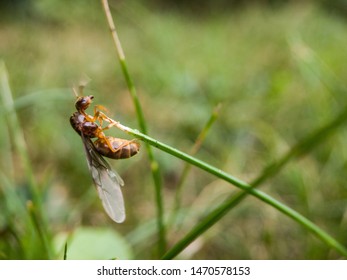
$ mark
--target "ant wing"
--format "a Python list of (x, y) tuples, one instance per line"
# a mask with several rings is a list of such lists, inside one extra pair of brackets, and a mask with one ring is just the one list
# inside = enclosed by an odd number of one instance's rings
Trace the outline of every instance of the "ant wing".
[(121, 190), (120, 186), (124, 186), (124, 183), (120, 176), (114, 171), (106, 161), (96, 150), (90, 138), (86, 137), (81, 133), (82, 138), (86, 153), (88, 166), (98, 193), (100, 199), (101, 199), (104, 209), (111, 219), (118, 223), (122, 223), (125, 219), (125, 212), (123, 196)]

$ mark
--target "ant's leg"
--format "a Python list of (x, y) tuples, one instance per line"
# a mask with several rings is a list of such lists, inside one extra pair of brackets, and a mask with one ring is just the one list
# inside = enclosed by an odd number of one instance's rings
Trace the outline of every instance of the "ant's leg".
[(109, 122), (110, 122), (111, 119), (104, 114), (101, 110), (107, 111), (107, 109), (101, 105), (96, 105), (94, 108), (94, 114), (95, 115), (91, 116), (84, 112), (82, 112), (85, 117), (87, 121), (91, 122), (95, 122), (97, 119), (100, 123), (101, 126), (104, 119)]
[(102, 131), (107, 130), (115, 126), (118, 127), (116, 126), (120, 123), (113, 121), (111, 118), (110, 122), (109, 120), (106, 121), (108, 121), (111, 123), (105, 127), (104, 127), (101, 129)]
[(106, 142), (107, 145), (113, 153), (117, 152), (119, 150), (114, 148), (109, 140), (101, 130), (97, 136), (97, 138), (102, 139)]
[(125, 140), (126, 142), (121, 145), (121, 146), (116, 149), (113, 147), (110, 141), (103, 132), (103, 131), (111, 128), (112, 127), (117, 125), (118, 123), (112, 120), (111, 119), (112, 123), (111, 123), (107, 126), (103, 128), (100, 128), (99, 132), (98, 133), (97, 138), (103, 139), (106, 143), (107, 145), (113, 153), (117, 152), (119, 150), (123, 147), (133, 142), (135, 142), (136, 139), (131, 140), (129, 141)]
[(105, 113), (101, 112), (104, 111), (108, 112), (107, 108), (103, 107), (105, 106), (100, 105), (96, 105), (94, 108), (94, 119), (99, 121), (99, 122), (102, 127), (102, 124), (104, 120), (108, 121), (109, 118), (107, 117)]
[(137, 139), (129, 140), (121, 139), (119, 140), (125, 141), (116, 149), (115, 149), (114, 153), (119, 151), (120, 150), (124, 147), (131, 144), (132, 143), (137, 143), (139, 146), (139, 142), (138, 144)]
[(114, 120), (110, 118), (104, 113), (100, 110), (98, 109), (101, 109), (105, 111), (107, 111), (107, 109), (101, 105), (98, 105), (94, 107), (94, 115), (93, 120), (95, 121), (97, 119), (102, 127), (103, 120), (111, 124), (114, 123), (116, 123), (110, 126), (109, 125), (107, 129), (113, 126), (114, 125), (118, 124), (118, 123), (114, 121)]
[(87, 113), (83, 111), (80, 113), (82, 113), (86, 120), (86, 121), (91, 122), (95, 122), (96, 118), (91, 116), (92, 115), (87, 114)]

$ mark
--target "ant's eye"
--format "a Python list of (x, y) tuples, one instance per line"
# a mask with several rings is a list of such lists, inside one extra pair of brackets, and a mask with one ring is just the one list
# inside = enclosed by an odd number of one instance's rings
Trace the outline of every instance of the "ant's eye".
[(90, 96), (82, 97), (81, 102), (82, 105), (86, 105), (87, 104), (88, 106), (91, 102), (91, 100), (95, 97), (91, 95)]

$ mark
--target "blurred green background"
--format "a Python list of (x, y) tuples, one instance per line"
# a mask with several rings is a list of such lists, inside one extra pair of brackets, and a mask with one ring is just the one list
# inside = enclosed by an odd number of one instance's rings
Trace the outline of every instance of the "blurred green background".
[[(215, 106), (222, 103), (219, 117), (210, 130), (197, 157), (249, 183), (270, 163), (279, 158), (298, 141), (334, 118), (346, 103), (347, 51), (347, 1), (197, 1), (154, 1), (110, 1), (111, 9), (127, 59), (128, 66), (143, 108), (150, 136), (183, 151), (189, 151)], [(156, 250), (157, 236), (155, 223), (156, 213), (153, 182), (145, 149), (133, 159), (109, 162), (125, 181), (124, 194), (128, 220), (123, 224), (115, 224), (106, 216), (92, 184), (80, 137), (70, 128), (69, 117), (75, 110), (72, 89), (86, 74), (91, 80), (84, 93), (95, 95), (94, 102), (108, 107), (111, 117), (133, 128), (138, 128), (134, 108), (122, 74), (100, 0), (1, 1), (0, 30), (0, 58), (5, 63), (16, 108), (42, 205), (42, 229), (50, 238), (43, 240), (26, 204), (32, 197), (23, 161), (14, 146), (15, 136), (9, 133), (6, 111), (1, 103), (0, 126), (0, 259), (32, 259), (61, 258), (65, 239), (70, 235), (67, 258), (92, 259), (126, 258), (131, 259), (154, 259), (159, 257)], [(250, 196), (186, 249), (179, 257), (183, 259), (334, 259), (342, 257), (281, 213)], [(261, 189), (304, 215), (347, 246), (347, 126), (341, 125), (308, 154), (289, 163)], [(237, 189), (193, 167), (184, 185), (179, 222), (167, 227), (168, 247), (172, 246), (206, 214)], [(155, 155), (160, 165), (163, 182), (163, 199), (166, 216), (172, 212), (176, 186), (185, 163), (155, 149)], [(124, 138), (130, 137), (112, 128), (107, 134)], [(45, 242), (49, 242), (52, 254), (45, 253)]]

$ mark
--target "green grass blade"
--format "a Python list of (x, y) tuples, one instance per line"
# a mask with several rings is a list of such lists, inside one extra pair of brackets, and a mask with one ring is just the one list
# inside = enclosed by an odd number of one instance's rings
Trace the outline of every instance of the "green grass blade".
[[(240, 202), (246, 197), (247, 193), (243, 192), (236, 195), (231, 196), (223, 203), (208, 215), (183, 238), (172, 247), (162, 258), (167, 260), (175, 257), (199, 236), (221, 219), (229, 210)], [(316, 235), (321, 240), (329, 246), (333, 248), (347, 258), (347, 249), (327, 233), (312, 222), (297, 212), (271, 197), (266, 194), (255, 189), (251, 189), (248, 193), (256, 197), (282, 212), (282, 213), (296, 221), (309, 231)]]
[(46, 227), (43, 221), (42, 221), (40, 213), (38, 213), (38, 209), (36, 209), (34, 205), (31, 201), (27, 201), (27, 208), (38, 235), (45, 250), (47, 259), (53, 259), (53, 254), (52, 249), (49, 238), (49, 234), (46, 231)]
[[(347, 257), (347, 249), (342, 245), (338, 243), (335, 239), (311, 222), (306, 218), (294, 210), (290, 208), (261, 191), (255, 189), (250, 185), (235, 177), (221, 170), (202, 161), (183, 152), (158, 141), (144, 134), (132, 129), (122, 126), (124, 131), (153, 146), (159, 149), (185, 161), (227, 182), (234, 185), (249, 194), (256, 197), (280, 211), (300, 224), (315, 235), (324, 242), (335, 249), (343, 255)], [(211, 214), (202, 225), (200, 224), (192, 231), (196, 234), (200, 234), (202, 229), (207, 229), (224, 215), (229, 206), (224, 203)], [(345, 109), (333, 122), (329, 124), (320, 131), (317, 132), (317, 137), (321, 140), (325, 132), (342, 123), (347, 116), (347, 109)], [(312, 141), (313, 136), (309, 136), (308, 140), (304, 140), (297, 148), (297, 156), (303, 153), (303, 147), (309, 148), (308, 144)], [(176, 254), (171, 254), (172, 250), (178, 253), (174, 245), (174, 248), (164, 255), (164, 259), (169, 258)], [(182, 251), (185, 248), (181, 247)], [(273, 170), (272, 168), (268, 170)]]
[(31, 191), (34, 195), (34, 199), (37, 200), (38, 196), (35, 186), (35, 182), (31, 165), (27, 151), (26, 143), (24, 137), (16, 112), (14, 108), (14, 102), (12, 97), (12, 93), (10, 88), (8, 74), (4, 62), (0, 62), (0, 79), (1, 89), (0, 93), (2, 100), (2, 105), (7, 114), (5, 115), (10, 133), (14, 142), (15, 147), (18, 152), (20, 159), (24, 166), (25, 173), (32, 187)]
[[(111, 32), (114, 41), (122, 71), (124, 76), (135, 107), (137, 118), (139, 125), (140, 129), (143, 133), (147, 134), (147, 129), (145, 120), (143, 112), (137, 94), (136, 89), (129, 73), (124, 54), (114, 23), (111, 12), (110, 13), (109, 5), (107, 0), (101, 0), (105, 13)], [(146, 148), (150, 163), (150, 166), (154, 182), (155, 190), (155, 197), (157, 213), (158, 239), (158, 243), (159, 255), (163, 254), (166, 248), (166, 232), (164, 222), (164, 212), (162, 194), (162, 182), (160, 174), (159, 165), (155, 158), (150, 145), (146, 145)]]
[[(193, 156), (197, 153), (201, 146), (206, 136), (214, 122), (217, 120), (220, 108), (221, 108), (221, 104), (218, 104), (213, 110), (208, 120), (205, 125), (204, 125), (195, 142), (189, 154)], [(173, 220), (177, 213), (180, 207), (181, 203), (181, 199), (183, 187), (183, 185), (188, 175), (191, 168), (191, 166), (187, 161), (183, 168), (181, 175), (178, 180), (175, 197), (174, 208), (171, 216), (169, 220), (168, 224), (171, 225)]]
[(63, 260), (67, 260), (67, 245), (68, 247), (67, 242), (65, 242), (64, 249), (64, 251)]
[[(15, 108), (14, 102), (7, 72), (6, 67), (4, 62), (0, 62), (0, 96), (2, 100), (2, 105), (6, 112), (5, 117), (7, 121), (7, 125), (13, 140), (14, 146), (19, 156), (20, 161), (23, 166), (31, 198), (30, 205), (27, 209), (40, 238), (45, 248), (49, 259), (53, 256), (51, 252), (51, 247), (49, 242), (50, 238), (44, 218), (44, 213), (42, 209), (41, 197), (38, 185), (35, 178), (25, 139)], [(18, 203), (21, 202), (19, 198), (15, 198), (15, 194), (11, 196), (7, 195), (7, 199), (10, 197)], [(22, 207), (18, 207), (18, 209), (22, 209)], [(36, 221), (40, 221), (40, 223), (34, 222)], [(7, 192), (8, 195), (11, 192)], [(30, 212), (32, 210), (35, 212)]]
[[(290, 160), (295, 157), (303, 155), (311, 150), (334, 132), (335, 129), (346, 121), (347, 117), (347, 107), (346, 107), (339, 115), (326, 125), (315, 131), (292, 147), (281, 159), (271, 164), (255, 179), (251, 185), (253, 188), (261, 184), (279, 172), (285, 165)], [(240, 192), (235, 195), (231, 195), (227, 200), (211, 213), (207, 216), (183, 238), (171, 249), (164, 255), (163, 259), (170, 259), (176, 256), (187, 246), (199, 236), (222, 218), (227, 213), (245, 198), (247, 197), (248, 193), (246, 192)], [(324, 242), (338, 251), (345, 257), (347, 252), (346, 248), (329, 235), (307, 219), (287, 207), (282, 209), (275, 207), (285, 214), (289, 210), (290, 217), (297, 221), (307, 229), (313, 233)]]

